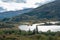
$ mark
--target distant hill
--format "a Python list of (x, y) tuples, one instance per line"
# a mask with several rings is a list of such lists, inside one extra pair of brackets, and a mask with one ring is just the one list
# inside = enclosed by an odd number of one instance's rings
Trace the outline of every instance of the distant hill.
[(0, 8), (0, 12), (3, 12), (7, 10), (1, 7)]
[(12, 2), (21, 3), (25, 3), (25, 0), (1, 0), (4, 2), (9, 2), (7, 3)]
[(24, 13), (26, 13), (32, 10), (34, 8), (28, 8), (26, 9), (14, 11), (10, 11), (0, 12), (0, 18), (10, 18), (18, 15)]
[(56, 0), (56, 1), (43, 5), (39, 7), (28, 13), (25, 13), (18, 16), (14, 17), (15, 18), (11, 20), (15, 21), (30, 21), (34, 20), (32, 21), (43, 20), (58, 20), (56, 21), (60, 20), (60, 0)]

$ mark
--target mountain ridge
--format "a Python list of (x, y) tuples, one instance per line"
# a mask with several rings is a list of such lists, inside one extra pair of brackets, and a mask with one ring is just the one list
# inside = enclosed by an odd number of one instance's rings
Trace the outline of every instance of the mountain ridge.
[(0, 12), (5, 12), (7, 10), (1, 7), (0, 8)]
[(25, 13), (30, 11), (34, 8), (28, 8), (26, 9), (14, 11), (10, 11), (0, 12), (0, 18), (5, 18), (6, 17), (7, 18), (17, 16), (17, 15)]
[(59, 21), (60, 19), (60, 7), (59, 3), (60, 5), (60, 0), (56, 0), (56, 1), (43, 5), (39, 7), (28, 13), (25, 13), (15, 17), (16, 18), (11, 20), (16, 21), (31, 21), (34, 20), (32, 21), (43, 20), (50, 20)]

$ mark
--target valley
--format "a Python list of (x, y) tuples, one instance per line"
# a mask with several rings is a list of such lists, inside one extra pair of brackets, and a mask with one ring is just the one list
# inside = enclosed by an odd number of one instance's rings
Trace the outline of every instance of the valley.
[(60, 5), (60, 0), (55, 0), (55, 1), (45, 4), (34, 9), (35, 8), (30, 8), (22, 10), (12, 11), (0, 12), (0, 40), (60, 40), (60, 7), (59, 3)]

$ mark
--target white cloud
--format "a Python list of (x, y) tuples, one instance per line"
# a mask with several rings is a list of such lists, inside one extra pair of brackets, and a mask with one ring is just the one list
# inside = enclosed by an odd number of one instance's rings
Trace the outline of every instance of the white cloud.
[(39, 5), (35, 5), (35, 3), (41, 3), (45, 4), (43, 3), (51, 2), (51, 0), (26, 0), (26, 3), (22, 3), (10, 2), (4, 2), (1, 0), (0, 1), (0, 6), (3, 7), (3, 8), (9, 10), (7, 11), (14, 10), (20, 10), (24, 8), (35, 8)]

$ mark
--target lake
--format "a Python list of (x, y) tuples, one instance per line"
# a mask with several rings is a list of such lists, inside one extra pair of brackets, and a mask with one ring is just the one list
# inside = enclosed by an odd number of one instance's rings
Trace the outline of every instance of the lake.
[[(47, 25), (41, 25), (42, 26), (37, 26), (38, 27), (38, 31), (42, 31), (45, 32), (49, 30), (54, 31), (60, 31), (60, 26), (56, 25), (51, 25), (45, 26)], [(36, 25), (40, 25), (39, 24), (34, 24), (31, 26), (32, 25), (27, 26), (29, 25), (21, 25), (20, 24), (19, 29), (27, 31), (30, 29), (31, 31), (35, 29), (36, 28)]]

